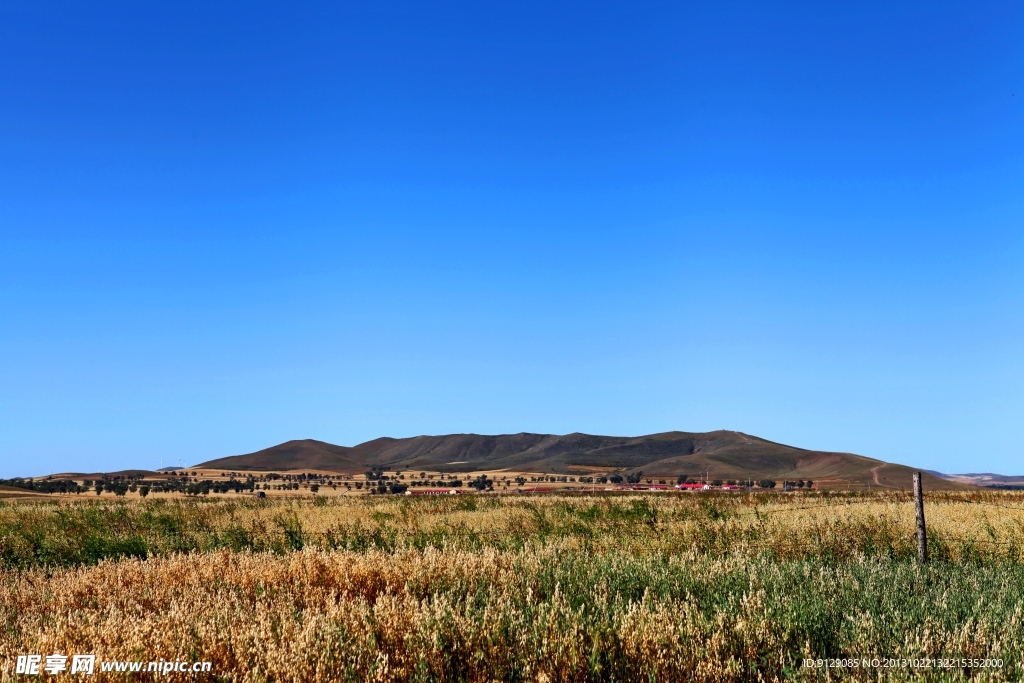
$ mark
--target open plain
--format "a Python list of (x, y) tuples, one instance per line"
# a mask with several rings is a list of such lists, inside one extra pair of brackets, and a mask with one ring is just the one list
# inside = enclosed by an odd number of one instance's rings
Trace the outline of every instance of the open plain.
[[(0, 611), (0, 660), (11, 663), (19, 653), (93, 653), (102, 659), (210, 660), (214, 681), (477, 681), (1020, 680), (1024, 668), (1024, 495), (998, 492), (935, 492), (927, 500), (931, 562), (917, 565), (912, 502), (900, 492), (694, 492), (590, 493), (266, 497), (239, 495), (133, 500), (110, 496), (61, 496), (69, 502), (0, 502)], [(883, 668), (885, 662), (953, 662), (948, 666)], [(806, 664), (818, 660), (848, 662), (836, 668)], [(127, 674), (99, 673), (93, 679), (122, 680)]]

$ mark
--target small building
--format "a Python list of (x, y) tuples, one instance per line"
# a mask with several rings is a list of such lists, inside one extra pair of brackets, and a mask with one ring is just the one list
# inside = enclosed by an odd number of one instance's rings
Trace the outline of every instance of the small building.
[(709, 484), (699, 483), (684, 483), (680, 484), (676, 484), (675, 488), (681, 490), (709, 490), (712, 488)]

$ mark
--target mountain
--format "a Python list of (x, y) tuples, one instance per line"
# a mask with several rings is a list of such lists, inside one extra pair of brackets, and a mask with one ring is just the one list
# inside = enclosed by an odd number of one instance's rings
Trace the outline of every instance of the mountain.
[(205, 468), (239, 470), (270, 470), (303, 469), (323, 470), (342, 473), (363, 472), (367, 467), (365, 463), (349, 454), (355, 449), (348, 447), (335, 445), (310, 439), (305, 440), (294, 440), (249, 454), (226, 457), (205, 462), (197, 466)]
[[(339, 446), (315, 440), (291, 441), (250, 454), (226, 457), (202, 463), (196, 467), (227, 470), (319, 470), (355, 474), (374, 466), (389, 470), (463, 472), (503, 470), (544, 473), (577, 474), (606, 471), (643, 472), (645, 476), (674, 478), (681, 474), (722, 479), (811, 479), (830, 488), (852, 487), (911, 488), (912, 468), (854, 454), (806, 450), (734, 431), (721, 430), (703, 433), (671, 432), (635, 437), (600, 436), (577, 433), (565, 435), (523, 433), (507, 435), (459, 434), (398, 439), (383, 437), (351, 447)], [(925, 487), (935, 490), (966, 489), (968, 485), (924, 473)]]
[(993, 488), (1020, 489), (1024, 489), (1024, 476), (1013, 476), (990, 473), (965, 473), (963, 474), (939, 474), (943, 478), (949, 480), (972, 485)]

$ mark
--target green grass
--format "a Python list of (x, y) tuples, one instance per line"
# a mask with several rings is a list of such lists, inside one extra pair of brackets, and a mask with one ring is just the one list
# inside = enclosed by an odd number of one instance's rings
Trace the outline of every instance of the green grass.
[[(335, 662), (326, 680), (365, 680), (377, 675), (381, 655), (394, 664), (394, 681), (546, 680), (552, 681), (749, 680), (1019, 680), (1024, 678), (1024, 563), (1019, 552), (1024, 508), (1017, 497), (980, 494), (971, 499), (935, 497), (929, 504), (933, 562), (917, 565), (907, 501), (887, 495), (737, 496), (722, 495), (541, 497), (365, 498), (355, 500), (281, 501), (234, 500), (0, 505), (0, 561), (5, 584), (0, 603), (5, 630), (0, 637), (0, 656), (76, 632), (60, 620), (77, 614), (55, 596), (65, 593), (72, 602), (88, 593), (88, 628), (119, 633), (136, 593), (148, 602), (141, 619), (157, 619), (172, 606), (196, 604), (196, 618), (209, 626), (177, 634), (174, 623), (155, 633), (201, 657), (213, 652), (230, 671), (226, 680), (278, 680), (273, 661), (283, 661), (308, 647), (310, 660)], [(820, 669), (803, 667), (804, 658), (999, 658), (1000, 669)], [(275, 633), (292, 633), (298, 623), (309, 642), (263, 662), (260, 654), (232, 655), (237, 631), (267, 615)], [(216, 571), (169, 589), (142, 568), (180, 578), (185, 566), (230, 565), (232, 556), (247, 564), (246, 572)], [(99, 594), (73, 588), (89, 568), (121, 587)]]

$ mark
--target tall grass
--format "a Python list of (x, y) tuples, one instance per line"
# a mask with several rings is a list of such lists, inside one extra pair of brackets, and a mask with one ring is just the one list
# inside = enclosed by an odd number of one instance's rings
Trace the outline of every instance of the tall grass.
[[(1024, 506), (1014, 496), (937, 498), (927, 507), (936, 561), (920, 568), (914, 560), (913, 513), (907, 500), (884, 496), (663, 496), (332, 500), (325, 502), (170, 502), (68, 506), (25, 505), (0, 507), (4, 569), (0, 569), (0, 662), (23, 653), (96, 653), (100, 658), (212, 660), (217, 678), (242, 681), (553, 681), (956, 680), (1020, 680), (1024, 675), (1024, 564), (1019, 553)], [(890, 670), (805, 668), (804, 658), (999, 658), (1001, 669)]]
[[(283, 553), (304, 548), (363, 551), (441, 548), (514, 550), (551, 540), (570, 538), (598, 550), (636, 548), (637, 552), (677, 554), (693, 550), (709, 553), (768, 553), (780, 559), (811, 557), (835, 561), (862, 556), (902, 559), (916, 555), (913, 505), (903, 496), (887, 495), (681, 495), (555, 497), (395, 497), (269, 501), (234, 499), (205, 502), (188, 500), (120, 503), (0, 504), (0, 566), (11, 568), (95, 564), (101, 560), (225, 549)], [(935, 559), (963, 562), (1024, 561), (1024, 498), (1007, 494), (933, 495), (927, 506), (931, 550)]]

